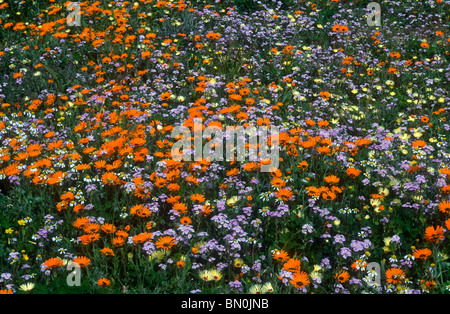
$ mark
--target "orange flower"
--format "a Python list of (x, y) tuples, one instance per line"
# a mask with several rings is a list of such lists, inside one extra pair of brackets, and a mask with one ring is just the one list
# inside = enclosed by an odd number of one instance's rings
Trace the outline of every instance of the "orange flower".
[(279, 178), (273, 178), (270, 183), (271, 183), (271, 185), (275, 187), (280, 188), (284, 187), (286, 184), (286, 183), (283, 179)]
[(355, 270), (359, 270), (363, 268), (366, 268), (368, 265), (369, 264), (361, 259), (359, 259), (352, 263), (351, 267)]
[(39, 144), (30, 144), (27, 148), (27, 154), (28, 152), (29, 157), (36, 157), (40, 154), (43, 149), (41, 145)]
[(440, 226), (432, 227), (434, 226), (430, 226), (426, 228), (425, 233), (425, 239), (430, 242), (434, 242), (436, 243), (444, 240), (444, 231), (442, 226)]
[(450, 168), (440, 168), (439, 171), (443, 174), (449, 177), (450, 177)]
[(194, 202), (196, 202), (201, 203), (205, 201), (205, 197), (201, 194), (192, 194), (190, 197), (190, 199)]
[(74, 221), (73, 226), (76, 228), (82, 229), (85, 226), (90, 223), (90, 219), (86, 217), (82, 217), (78, 218)]
[(317, 146), (316, 151), (319, 153), (323, 155), (326, 155), (331, 153), (331, 149), (327, 146), (323, 146), (325, 147), (318, 147)]
[[(116, 233), (116, 236), (123, 238), (127, 238), (128, 237), (128, 233), (126, 231), (122, 230), (118, 230)], [(130, 229), (128, 228), (124, 228), (128, 231)]]
[(221, 34), (219, 33), (210, 32), (206, 34), (206, 37), (209, 39), (214, 39), (212, 40), (219, 39), (221, 38)]
[(354, 178), (358, 177), (360, 175), (361, 171), (357, 169), (351, 167), (347, 169), (346, 172), (349, 177)]
[(301, 268), (301, 261), (295, 258), (291, 258), (287, 260), (283, 266), (283, 269), (293, 273), (299, 273)]
[(450, 202), (444, 201), (442, 201), (438, 206), (440, 212), (448, 214), (450, 214)]
[(7, 176), (13, 176), (19, 174), (21, 172), (19, 168), (19, 162), (13, 162), (15, 163), (11, 164), (3, 169), (3, 173)]
[(349, 29), (347, 26), (340, 26), (339, 31), (343, 33), (347, 32)]
[(339, 183), (340, 179), (337, 177), (333, 175), (329, 175), (324, 178), (325, 182), (332, 185), (335, 184)]
[(326, 200), (332, 201), (333, 200), (336, 198), (336, 194), (334, 192), (330, 191), (327, 191), (323, 192), (321, 196)]
[(317, 121), (319, 122), (317, 123), (319, 127), (324, 128), (328, 126), (329, 124), (329, 122), (325, 120), (319, 120), (321, 121)]
[(200, 209), (200, 214), (204, 215), (202, 216), (207, 216), (208, 214), (212, 213), (212, 210), (210, 206), (203, 205), (203, 209), (201, 211)]
[(92, 241), (92, 240), (89, 234), (84, 235), (78, 237), (78, 238), (83, 245), (89, 245)]
[(426, 146), (426, 142), (422, 140), (416, 140), (412, 142), (412, 147), (420, 147), (424, 148), (422, 147)]
[(178, 202), (173, 205), (173, 209), (177, 211), (178, 213), (183, 214), (187, 212), (187, 206), (183, 203)]
[(106, 161), (102, 160), (99, 160), (95, 162), (94, 165), (97, 169), (100, 169), (105, 168), (106, 164)]
[(61, 267), (63, 266), (63, 262), (61, 258), (57, 257), (55, 258), (51, 258), (45, 261), (44, 264), (46, 267), (51, 269)]
[(388, 69), (388, 73), (391, 74), (395, 74), (399, 71), (395, 68), (392, 68), (392, 67)]
[(386, 271), (386, 280), (390, 283), (397, 284), (402, 283), (406, 276), (403, 270), (399, 268), (391, 268)]
[(146, 242), (150, 240), (153, 236), (152, 234), (147, 232), (142, 232), (144, 233), (141, 233), (132, 237), (132, 241), (137, 244)]
[(106, 233), (109, 234), (111, 234), (115, 232), (116, 230), (116, 228), (113, 224), (105, 223), (101, 226), (101, 230)]
[(442, 192), (447, 194), (450, 193), (450, 184), (445, 185), (447, 186), (442, 187)]
[(289, 188), (283, 188), (276, 192), (276, 197), (284, 201), (292, 200), (294, 195), (291, 189)]
[(155, 242), (156, 247), (160, 249), (168, 250), (172, 248), (176, 243), (176, 242), (174, 238), (169, 236), (164, 236), (160, 238)]
[(58, 171), (48, 176), (47, 183), (50, 185), (55, 185), (61, 182), (64, 176), (64, 173), (62, 171)]
[(108, 256), (115, 256), (115, 255), (112, 249), (106, 247), (100, 250), (100, 251), (103, 255)]
[(85, 267), (89, 265), (91, 261), (90, 259), (85, 256), (81, 256), (76, 258), (75, 259), (74, 257), (73, 262), (77, 264), (81, 267)]
[(332, 27), (332, 31), (334, 32), (338, 32), (340, 29), (340, 25), (336, 24)]
[(88, 224), (84, 226), (83, 230), (87, 233), (97, 233), (100, 229), (100, 225), (96, 223), (88, 223)]
[(417, 249), (413, 252), (413, 256), (417, 259), (422, 259), (426, 260), (432, 253), (432, 251), (430, 249), (426, 248), (422, 249)]
[(304, 161), (300, 162), (297, 165), (297, 167), (302, 169), (304, 172), (308, 167), (309, 166), (308, 162)]
[(278, 261), (287, 261), (289, 258), (289, 256), (287, 252), (281, 249), (282, 250), (278, 250), (276, 249), (272, 255), (272, 258)]
[(445, 225), (447, 229), (447, 231), (450, 230), (450, 218), (445, 221)]
[(180, 219), (180, 223), (184, 225), (190, 225), (192, 221), (189, 217), (185, 216), (187, 217), (184, 217)]
[(100, 278), (97, 282), (98, 285), (104, 287), (108, 286), (110, 285), (111, 281), (106, 278)]
[(246, 171), (253, 171), (257, 169), (258, 169), (258, 164), (254, 162), (250, 162), (246, 163), (243, 167), (243, 169)]
[(300, 273), (295, 273), (293, 279), (290, 280), (290, 283), (294, 285), (296, 288), (301, 289), (309, 285), (310, 283), (309, 279), (309, 275), (305, 272), (298, 272)]
[(400, 58), (400, 53), (398, 52), (390, 52), (390, 56), (393, 58), (397, 58), (396, 59)]
[(335, 274), (335, 278), (341, 283), (344, 283), (348, 281), (350, 277), (349, 273), (343, 269)]
[(326, 100), (329, 100), (330, 98), (330, 93), (327, 91), (322, 91), (319, 93), (322, 98)]
[(180, 199), (182, 197), (178, 196), (170, 196), (166, 201), (171, 204), (177, 203)]
[(270, 126), (272, 124), (269, 118), (260, 118), (257, 120), (257, 124), (260, 126)]
[(151, 215), (151, 211), (143, 205), (141, 204), (140, 204), (133, 206), (130, 210), (130, 214), (133, 215), (137, 215), (138, 217), (145, 218), (150, 216)]
[(180, 260), (181, 261), (177, 261), (177, 268), (183, 268), (185, 266), (185, 262)]
[(117, 184), (119, 180), (117, 176), (112, 172), (107, 172), (102, 175), (102, 180), (105, 185), (113, 185)]
[(372, 141), (370, 139), (366, 138), (361, 138), (357, 140), (356, 139), (355, 144), (358, 146), (366, 147), (372, 143)]
[(76, 165), (78, 166), (76, 167), (78, 171), (88, 170), (92, 167), (88, 164), (78, 164), (80, 165)]
[(113, 245), (118, 246), (116, 247), (120, 247), (124, 245), (125, 243), (125, 239), (122, 237), (115, 236), (117, 237), (113, 238)]

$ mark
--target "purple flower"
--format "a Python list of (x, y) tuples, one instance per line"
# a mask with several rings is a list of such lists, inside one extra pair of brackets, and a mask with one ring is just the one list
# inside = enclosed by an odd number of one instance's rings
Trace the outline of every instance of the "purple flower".
[(393, 235), (391, 241), (396, 243), (401, 244), (401, 240), (399, 236), (397, 235)]
[(343, 244), (345, 241), (345, 236), (340, 234), (338, 234), (334, 236), (334, 240), (333, 243), (336, 244), (336, 243)]
[(342, 256), (344, 259), (348, 259), (346, 258), (351, 257), (352, 253), (350, 249), (346, 247), (342, 247), (339, 252), (338, 254)]

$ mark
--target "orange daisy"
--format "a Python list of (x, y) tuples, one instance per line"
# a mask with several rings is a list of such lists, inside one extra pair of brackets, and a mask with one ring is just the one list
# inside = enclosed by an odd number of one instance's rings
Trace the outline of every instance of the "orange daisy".
[(422, 249), (417, 249), (413, 252), (413, 256), (417, 259), (422, 259), (426, 260), (432, 253), (432, 251), (430, 249), (426, 248)]
[(444, 201), (442, 201), (438, 206), (440, 212), (447, 214), (450, 214), (450, 202)]
[(444, 230), (442, 226), (438, 226), (434, 227), (435, 226), (430, 226), (426, 228), (425, 233), (425, 239), (430, 242), (434, 242), (436, 243), (444, 240)]
[(108, 286), (110, 285), (111, 281), (106, 278), (100, 278), (97, 282), (98, 285), (104, 287)]
[(293, 279), (290, 280), (290, 283), (294, 285), (296, 288), (301, 289), (309, 285), (310, 283), (309, 279), (309, 275), (305, 272), (298, 272), (300, 273), (295, 273)]
[(73, 262), (77, 264), (81, 267), (85, 267), (89, 265), (91, 261), (88, 257), (84, 256), (80, 256), (80, 257), (75, 258), (74, 257)]
[(279, 261), (287, 261), (289, 258), (289, 256), (287, 252), (281, 249), (282, 250), (274, 250), (276, 251), (272, 254), (272, 258)]
[(45, 261), (44, 264), (46, 267), (51, 269), (54, 268), (62, 267), (63, 266), (63, 262), (61, 258), (57, 257), (55, 258), (51, 258)]
[(335, 274), (335, 278), (341, 283), (344, 283), (348, 281), (350, 277), (349, 273), (343, 269)]
[(402, 283), (406, 276), (403, 270), (399, 268), (391, 268), (386, 271), (386, 280), (390, 283), (397, 284)]
[(157, 240), (155, 244), (157, 248), (167, 250), (171, 249), (176, 243), (176, 242), (174, 238), (169, 236), (163, 236)]

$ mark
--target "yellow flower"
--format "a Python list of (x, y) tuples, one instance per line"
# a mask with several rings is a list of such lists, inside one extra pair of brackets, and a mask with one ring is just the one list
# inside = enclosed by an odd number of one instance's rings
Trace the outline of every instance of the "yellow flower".
[(378, 190), (378, 194), (383, 195), (385, 197), (389, 195), (389, 190), (387, 188), (383, 188), (381, 186)]
[(385, 246), (389, 246), (390, 243), (392, 239), (391, 237), (387, 237), (383, 239)]
[(163, 250), (154, 250), (150, 256), (149, 255), (149, 260), (150, 262), (154, 260), (159, 262), (160, 261), (164, 258), (169, 255), (169, 251)]
[(256, 284), (254, 285), (249, 289), (249, 293), (252, 294), (262, 294), (263, 292), (263, 288), (260, 284)]
[(10, 234), (12, 234), (14, 230), (11, 228), (9, 228), (5, 230), (5, 233)]
[(23, 291), (31, 291), (35, 286), (35, 284), (30, 282), (25, 284), (20, 285), (19, 289)]
[(238, 267), (242, 267), (244, 262), (243, 261), (241, 258), (236, 258), (234, 261), (234, 266), (240, 268)]
[(318, 278), (322, 278), (322, 274), (321, 273), (322, 267), (321, 267), (318, 265), (314, 265), (314, 269), (313, 270), (310, 274), (310, 277), (314, 278), (314, 277)]
[(274, 290), (270, 282), (268, 282), (263, 285), (261, 289), (262, 293), (272, 293)]
[(18, 223), (18, 224), (22, 226), (26, 224), (25, 220), (21, 219), (23, 220), (19, 220)]
[(209, 273), (211, 276), (212, 280), (217, 281), (221, 280), (222, 279), (222, 275), (219, 271), (215, 269), (211, 269), (210, 271), (209, 269)]
[(238, 196), (235, 196), (231, 197), (231, 198), (227, 200), (227, 205), (230, 206), (234, 205), (239, 199), (239, 197)]
[(211, 274), (209, 270), (205, 270), (200, 273), (200, 278), (205, 281), (211, 281), (213, 279)]
[(375, 207), (379, 207), (381, 205), (381, 201), (378, 199), (371, 199), (370, 202), (371, 205)]
[(404, 133), (400, 135), (400, 138), (405, 141), (408, 141), (411, 136), (409, 134), (405, 133)]

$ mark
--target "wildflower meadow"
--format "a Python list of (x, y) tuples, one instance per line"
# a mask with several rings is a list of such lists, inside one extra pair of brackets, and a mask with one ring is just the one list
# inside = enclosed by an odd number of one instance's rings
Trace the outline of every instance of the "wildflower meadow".
[(337, 0), (154, 0), (110, 1), (0, 0), (0, 294), (441, 294), (450, 293), (450, 94), (450, 0), (381, 0), (377, 2)]

